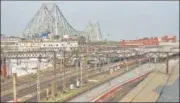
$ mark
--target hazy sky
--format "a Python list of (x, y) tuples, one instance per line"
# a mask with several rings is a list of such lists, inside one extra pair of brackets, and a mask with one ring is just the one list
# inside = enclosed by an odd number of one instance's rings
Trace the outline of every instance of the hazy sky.
[[(179, 36), (179, 2), (177, 1), (119, 1), (57, 1), (53, 3), (55, 3), (58, 5), (63, 14), (71, 25), (78, 30), (82, 30), (86, 27), (90, 20), (94, 23), (99, 22), (100, 24), (102, 34), (104, 38), (108, 38), (108, 40), (134, 39), (140, 37), (161, 36), (165, 34), (169, 34)], [(16, 36), (21, 34), (25, 27), (29, 22), (35, 14), (40, 7), (43, 1), (1, 1), (1, 33), (3, 34)], [(109, 38), (106, 34), (110, 34)], [(53, 2), (52, 0), (48, 2)]]

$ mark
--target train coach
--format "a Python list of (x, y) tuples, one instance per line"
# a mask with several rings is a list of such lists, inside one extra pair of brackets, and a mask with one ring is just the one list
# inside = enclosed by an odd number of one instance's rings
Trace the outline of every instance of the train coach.
[(137, 59), (133, 60), (130, 60), (126, 62), (121, 62), (118, 64), (112, 67), (111, 69), (113, 69), (116, 68), (114, 69), (118, 68), (122, 68), (128, 66), (135, 65), (133, 64), (138, 64), (140, 61), (142, 64), (148, 62), (150, 58), (144, 57), (142, 58)]

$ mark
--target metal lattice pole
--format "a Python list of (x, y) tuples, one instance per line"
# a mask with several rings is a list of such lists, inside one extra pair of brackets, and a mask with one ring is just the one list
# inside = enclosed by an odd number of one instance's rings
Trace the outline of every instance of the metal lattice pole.
[(156, 70), (156, 65), (157, 59), (156, 57), (154, 58), (155, 64), (155, 68)]
[(16, 87), (17, 75), (16, 73), (13, 73), (13, 89), (14, 101), (16, 103), (17, 101), (17, 92)]
[(41, 60), (41, 56), (39, 56), (38, 60), (39, 58), (39, 65), (37, 69), (37, 102), (40, 102), (40, 68)]
[(65, 74), (66, 70), (65, 72), (65, 51), (63, 51), (63, 91), (65, 92), (66, 87)]
[(56, 83), (57, 83), (56, 76), (56, 52), (54, 50), (53, 57), (53, 78), (52, 91), (52, 97), (53, 97), (55, 101), (56, 97), (55, 99), (56, 93), (56, 86), (57, 88)]
[[(82, 74), (82, 72), (83, 60), (81, 60), (80, 65), (81, 77), (81, 88), (82, 86), (82, 81), (83, 83), (82, 77), (83, 79)], [(83, 55), (82, 56), (83, 58)]]
[[(88, 79), (88, 72), (87, 61), (87, 57), (85, 57), (85, 81), (89, 80)], [(87, 56), (89, 49), (89, 35), (88, 37), (88, 41), (86, 51), (85, 55)]]
[(169, 72), (168, 68), (169, 70), (169, 54), (167, 52), (167, 56), (166, 65), (166, 71), (167, 75)]
[[(125, 47), (125, 40), (124, 42), (124, 64), (126, 61), (127, 64), (126, 56), (125, 50), (126, 52)], [(126, 71), (128, 71), (128, 66), (126, 63)]]
[(141, 60), (139, 58), (139, 68), (137, 68), (137, 73), (139, 76), (139, 70), (141, 66)]

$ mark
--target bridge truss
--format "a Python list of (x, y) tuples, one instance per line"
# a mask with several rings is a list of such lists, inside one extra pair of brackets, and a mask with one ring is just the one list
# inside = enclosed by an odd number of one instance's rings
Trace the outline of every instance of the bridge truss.
[(68, 22), (62, 13), (59, 8), (56, 4), (42, 4), (42, 5), (38, 11), (35, 15), (31, 20), (24, 30), (23, 33), (23, 37), (28, 38), (33, 38), (40, 37), (38, 36), (42, 33), (50, 33), (50, 36), (53, 37), (56, 35), (59, 35), (61, 38), (63, 35), (78, 36), (83, 36), (87, 38), (90, 37), (90, 40), (98, 41), (102, 39), (102, 35), (100, 30), (99, 23), (98, 23), (91, 27), (92, 26), (89, 26), (87, 27), (91, 29), (88, 32), (87, 30), (81, 31), (74, 29)]

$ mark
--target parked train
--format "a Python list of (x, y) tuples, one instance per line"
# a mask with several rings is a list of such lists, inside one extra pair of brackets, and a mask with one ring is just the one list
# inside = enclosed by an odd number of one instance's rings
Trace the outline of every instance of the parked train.
[(132, 59), (134, 60), (129, 60), (125, 62), (123, 62), (123, 61), (111, 67), (112, 68), (116, 68), (120, 67), (121, 68), (132, 65), (141, 63), (142, 64), (143, 64), (149, 61), (151, 59), (147, 57), (141, 57), (143, 58)]

